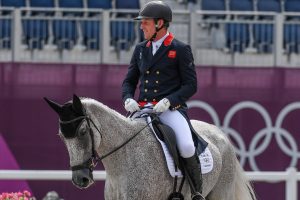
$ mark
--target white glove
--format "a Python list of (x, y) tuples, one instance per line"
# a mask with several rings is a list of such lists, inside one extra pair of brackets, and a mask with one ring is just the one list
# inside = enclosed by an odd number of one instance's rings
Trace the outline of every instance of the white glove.
[(169, 109), (170, 105), (170, 103), (168, 99), (166, 98), (165, 98), (161, 100), (154, 106), (153, 111), (157, 113), (165, 112), (165, 111)]
[(125, 107), (126, 111), (133, 113), (133, 112), (138, 111), (140, 110), (139, 105), (135, 100), (131, 98), (127, 98), (125, 102)]

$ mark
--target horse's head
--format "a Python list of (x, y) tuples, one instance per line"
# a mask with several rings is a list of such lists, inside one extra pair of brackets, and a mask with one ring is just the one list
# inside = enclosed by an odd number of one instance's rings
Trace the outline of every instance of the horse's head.
[(94, 123), (87, 114), (83, 105), (82, 104), (80, 99), (75, 95), (73, 97), (73, 101), (65, 104), (61, 105), (50, 100), (46, 98), (45, 99), (50, 106), (59, 116), (59, 134), (66, 146), (69, 154), (70, 160), (70, 164), (72, 171), (72, 180), (73, 184), (80, 188), (87, 188), (94, 182), (92, 172), (94, 167), (94, 160), (98, 158), (97, 153), (95, 149), (95, 135), (92, 130), (91, 126), (95, 126)]

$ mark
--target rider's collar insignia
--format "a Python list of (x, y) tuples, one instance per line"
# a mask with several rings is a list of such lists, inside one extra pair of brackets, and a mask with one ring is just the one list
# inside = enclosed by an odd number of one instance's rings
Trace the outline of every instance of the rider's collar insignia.
[(163, 43), (164, 43), (165, 46), (169, 46), (174, 38), (173, 34), (170, 32), (168, 36), (166, 38)]

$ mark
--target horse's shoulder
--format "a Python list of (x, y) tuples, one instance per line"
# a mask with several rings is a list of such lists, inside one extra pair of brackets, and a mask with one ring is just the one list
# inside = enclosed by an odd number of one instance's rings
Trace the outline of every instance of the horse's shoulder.
[(141, 118), (134, 118), (136, 119), (131, 118), (127, 118), (125, 119), (127, 123), (131, 125), (133, 127), (137, 129), (147, 125), (147, 121), (146, 123), (145, 119)]

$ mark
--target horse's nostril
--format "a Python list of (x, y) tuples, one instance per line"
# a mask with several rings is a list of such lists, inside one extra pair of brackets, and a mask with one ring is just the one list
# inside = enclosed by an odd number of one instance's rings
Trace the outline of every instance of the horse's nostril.
[(84, 177), (82, 179), (82, 184), (83, 186), (87, 186), (89, 183), (90, 182), (88, 178)]

